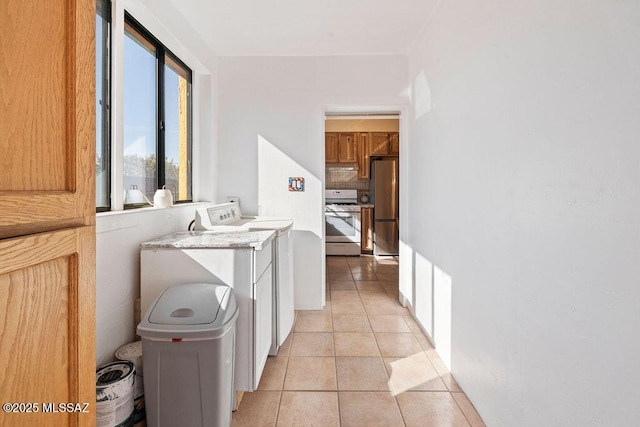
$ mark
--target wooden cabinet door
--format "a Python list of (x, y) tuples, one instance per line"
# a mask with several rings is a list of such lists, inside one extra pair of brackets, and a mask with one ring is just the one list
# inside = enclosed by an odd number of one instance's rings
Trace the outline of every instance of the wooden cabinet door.
[[(95, 330), (94, 291), (95, 227), (87, 226), (0, 240), (0, 344), (0, 401), (34, 403), (39, 405), (37, 413), (0, 413), (0, 426), (91, 425), (95, 424)], [(89, 403), (88, 413), (46, 413), (42, 403)]]
[(373, 132), (371, 135), (371, 146), (370, 155), (388, 155), (390, 151), (390, 133)]
[(325, 133), (325, 163), (337, 163), (339, 160), (339, 154), (338, 133)]
[(355, 138), (355, 133), (339, 133), (339, 162), (344, 163), (355, 163), (357, 160), (357, 150)]
[(397, 133), (391, 133), (390, 136), (390, 154), (395, 155), (399, 155), (399, 133), (395, 132)]
[(373, 251), (373, 208), (361, 208), (361, 252), (365, 253), (369, 253)]
[(370, 179), (370, 134), (368, 133), (357, 133), (358, 165), (358, 179)]
[(43, 413), (42, 409), (36, 414), (0, 414), (0, 425), (95, 425), (95, 419), (95, 133), (95, 0), (1, 0), (0, 6), (0, 150), (0, 307), (0, 402), (89, 402), (89, 413), (57, 414)]

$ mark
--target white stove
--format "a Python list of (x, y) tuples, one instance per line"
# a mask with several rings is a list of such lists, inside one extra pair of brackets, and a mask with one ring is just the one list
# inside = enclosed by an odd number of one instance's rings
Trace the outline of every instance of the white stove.
[(325, 190), (325, 221), (326, 255), (348, 255), (359, 256), (361, 252), (361, 207), (357, 205), (357, 190)]

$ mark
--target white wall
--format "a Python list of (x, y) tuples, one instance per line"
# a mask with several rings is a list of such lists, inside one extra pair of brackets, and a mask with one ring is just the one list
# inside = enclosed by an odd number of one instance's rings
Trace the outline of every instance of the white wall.
[(115, 352), (119, 347), (134, 340), (135, 327), (134, 320), (134, 300), (140, 296), (139, 288), (140, 280), (140, 243), (176, 231), (185, 231), (189, 223), (195, 216), (195, 204), (189, 204), (165, 209), (145, 208), (140, 210), (114, 213), (100, 214), (97, 219), (96, 230), (96, 254), (97, 258), (96, 273), (97, 277), (96, 298), (96, 352), (97, 366), (112, 361)]
[[(323, 111), (327, 105), (396, 105), (406, 103), (407, 60), (405, 56), (356, 57), (224, 57), (219, 59), (220, 85), (220, 137), (219, 155), (224, 161), (219, 164), (219, 195), (222, 199), (231, 195), (240, 197), (243, 212), (266, 215), (289, 216), (294, 219), (294, 279), (296, 283), (296, 307), (300, 309), (319, 309), (324, 303), (324, 233), (323, 229), (324, 133)], [(301, 176), (306, 179), (306, 191), (301, 194), (287, 191), (288, 177)]]
[[(640, 348), (640, 115), (640, 4), (636, 1), (595, 2), (538, 0), (525, 2), (452, 0), (441, 2), (409, 54), (413, 106), (408, 145), (408, 223), (403, 232), (405, 261), (412, 267), (402, 275), (420, 280), (402, 289), (413, 300), (413, 290), (422, 300), (413, 302), (426, 329), (435, 336), (436, 346), (450, 347), (452, 372), (489, 426), (551, 426), (632, 425), (640, 418), (640, 370), (636, 364)], [(440, 299), (437, 278), (451, 289)], [(418, 307), (433, 296), (435, 307)], [(447, 320), (442, 313), (448, 313), (451, 331), (446, 337)]]
[[(114, 15), (112, 27), (113, 41), (113, 133), (114, 163), (121, 159), (123, 134), (122, 130), (123, 106), (117, 101), (123, 97), (122, 72), (122, 46), (124, 10), (129, 12), (188, 65), (193, 71), (194, 116), (193, 121), (193, 198), (197, 201), (211, 201), (217, 198), (216, 178), (217, 174), (217, 58), (196, 35), (170, 4), (160, 4), (138, 0), (115, 0), (113, 4)], [(195, 204), (162, 210), (150, 208), (116, 213), (98, 214), (96, 221), (97, 236), (96, 325), (96, 362), (98, 366), (112, 360), (115, 350), (134, 339), (134, 301), (139, 295), (139, 245), (144, 241), (179, 230), (186, 230), (189, 223), (195, 216)], [(122, 209), (122, 195), (117, 195), (112, 200), (112, 206), (116, 209)], [(115, 173), (112, 188), (122, 187), (120, 175)]]

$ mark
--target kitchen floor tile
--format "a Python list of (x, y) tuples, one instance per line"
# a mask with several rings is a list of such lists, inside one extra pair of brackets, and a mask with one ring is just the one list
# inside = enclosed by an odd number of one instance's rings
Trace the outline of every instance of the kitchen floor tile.
[(335, 359), (332, 357), (295, 357), (291, 356), (289, 359), (284, 385), (284, 390), (337, 390), (337, 386), (335, 364)]
[(290, 356), (334, 356), (333, 333), (315, 332), (293, 332), (293, 339), (291, 347)]
[(333, 322), (334, 332), (372, 332), (367, 315), (339, 314), (333, 313)]
[(294, 331), (297, 332), (332, 332), (333, 330), (331, 312), (327, 310), (327, 313), (319, 314), (307, 314), (303, 312), (300, 312), (296, 320)]
[(404, 426), (403, 420), (395, 400), (388, 392), (339, 392), (340, 413), (341, 419), (341, 426), (346, 427), (370, 427), (374, 426), (387, 427)]
[(291, 331), (288, 336), (280, 347), (277, 354), (277, 357), (288, 357), (290, 353), (291, 345), (293, 337), (293, 331)]
[(278, 357), (268, 356), (259, 384), (258, 390), (282, 390), (288, 362), (288, 357)]
[(449, 390), (457, 392), (461, 391), (459, 386), (445, 364), (441, 359), (435, 349), (425, 350), (425, 353), (436, 370)]
[(411, 332), (408, 325), (403, 318), (399, 315), (369, 315), (369, 320), (372, 328), (374, 332), (391, 332), (406, 333)]
[(362, 281), (356, 280), (355, 282), (356, 286), (359, 291), (375, 291), (384, 292), (385, 290), (381, 282), (373, 280), (371, 281)]
[(356, 314), (365, 315), (366, 313), (365, 309), (363, 305), (360, 301), (354, 301), (339, 301), (333, 302), (332, 306), (332, 310), (333, 314)]
[(423, 334), (422, 328), (420, 326), (413, 317), (414, 316), (408, 315), (410, 316), (403, 316), (404, 319), (407, 324), (412, 332), (415, 334)]
[(417, 427), (466, 426), (470, 425), (466, 418), (458, 406), (454, 398), (447, 392), (407, 392), (397, 396), (397, 400), (405, 422), (408, 427)]
[(329, 287), (330, 291), (339, 290), (356, 290), (355, 282), (352, 280), (333, 280), (329, 282)]
[(371, 315), (392, 314), (399, 314), (399, 311), (396, 305), (391, 300), (387, 298), (386, 300), (373, 300), (367, 301), (363, 300), (363, 304), (367, 314)]
[(359, 302), (361, 301), (360, 296), (357, 290), (332, 290), (331, 293), (332, 297), (332, 301), (337, 302), (335, 303), (342, 302), (347, 302), (354, 301)]
[(388, 378), (383, 361), (380, 357), (336, 357), (336, 366), (338, 386), (338, 390), (343, 391), (388, 391)]
[(434, 348), (433, 346), (427, 337), (422, 333), (417, 333), (413, 335), (415, 336), (415, 337), (418, 341), (423, 349), (424, 350), (430, 350)]
[(455, 392), (451, 393), (455, 400), (472, 427), (486, 427), (486, 426), (473, 405), (465, 394), (461, 392)]
[(376, 275), (379, 281), (386, 282), (398, 283), (399, 279), (399, 277), (398, 273), (381, 273), (376, 271)]
[(336, 356), (381, 356), (373, 333), (356, 333), (348, 332), (340, 333), (336, 332), (334, 335)]
[(340, 421), (338, 401), (338, 396), (336, 392), (283, 392), (279, 411), (278, 415), (277, 426), (287, 427), (291, 426), (326, 427), (340, 426)]
[(395, 396), (408, 391), (448, 391), (446, 386), (424, 353), (422, 352), (401, 358), (384, 358), (385, 366), (390, 379), (389, 382), (390, 389)]
[(281, 396), (281, 392), (277, 391), (256, 391), (251, 393), (245, 393), (239, 406), (238, 410), (232, 413), (232, 427), (275, 426)]
[(371, 280), (375, 281), (379, 279), (378, 278), (376, 274), (372, 272), (368, 273), (369, 272), (362, 272), (360, 273), (352, 273), (353, 279), (356, 280), (362, 280), (360, 281)]
[(423, 352), (422, 348), (412, 333), (376, 333), (375, 336), (381, 353), (383, 357), (404, 357)]
[(347, 272), (328, 273), (329, 280), (330, 282), (332, 281), (353, 280), (353, 278), (350, 272), (346, 271)]

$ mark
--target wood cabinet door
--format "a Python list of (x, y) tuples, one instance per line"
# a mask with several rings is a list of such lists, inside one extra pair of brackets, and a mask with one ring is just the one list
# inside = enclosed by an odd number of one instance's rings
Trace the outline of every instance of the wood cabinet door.
[(357, 150), (355, 137), (355, 133), (339, 133), (339, 162), (344, 163), (355, 163), (357, 160)]
[(390, 134), (390, 154), (395, 155), (399, 155), (399, 148), (400, 150), (399, 143), (399, 133), (395, 132)]
[(370, 133), (357, 133), (358, 165), (358, 179), (370, 179)]
[(361, 252), (365, 253), (369, 253), (373, 251), (373, 208), (361, 208)]
[[(0, 413), (0, 426), (95, 425), (95, 330), (94, 291), (95, 227), (87, 226), (0, 240), (0, 344), (0, 402), (38, 404), (37, 413)], [(49, 413), (43, 403), (89, 403), (86, 413)]]
[(44, 413), (42, 406), (36, 414), (0, 413), (0, 425), (95, 425), (95, 420), (95, 111), (95, 0), (1, 0), (0, 9), (0, 177), (0, 401), (34, 403), (90, 403), (89, 413), (58, 414)]
[(339, 154), (338, 133), (325, 133), (325, 163), (337, 163), (339, 160)]
[(388, 155), (390, 151), (390, 133), (373, 132), (371, 135), (371, 146), (370, 155)]

